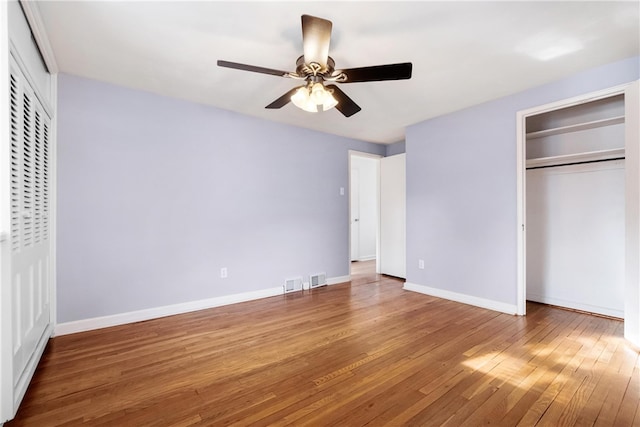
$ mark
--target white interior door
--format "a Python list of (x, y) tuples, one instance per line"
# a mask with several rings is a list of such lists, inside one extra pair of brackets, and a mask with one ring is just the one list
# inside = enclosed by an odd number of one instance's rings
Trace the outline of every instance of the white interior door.
[(380, 159), (380, 246), (379, 273), (405, 278), (406, 272), (406, 154), (401, 154)]

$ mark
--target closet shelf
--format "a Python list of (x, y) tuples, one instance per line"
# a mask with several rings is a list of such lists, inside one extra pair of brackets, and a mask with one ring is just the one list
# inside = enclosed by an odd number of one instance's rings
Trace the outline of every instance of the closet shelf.
[(586, 122), (573, 125), (559, 127), (555, 128), (532, 132), (526, 134), (527, 139), (534, 139), (554, 135), (596, 128), (606, 126), (624, 123), (625, 119), (623, 115), (614, 117)]
[(530, 159), (526, 159), (526, 168), (549, 166), (555, 166), (568, 164), (589, 162), (616, 159), (625, 157), (625, 148), (620, 148), (618, 149), (611, 149), (587, 152), (565, 155), (547, 157)]

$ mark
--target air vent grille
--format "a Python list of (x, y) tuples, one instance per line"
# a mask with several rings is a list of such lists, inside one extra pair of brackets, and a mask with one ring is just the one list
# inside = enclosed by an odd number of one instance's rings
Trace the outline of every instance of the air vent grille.
[(286, 293), (300, 291), (303, 289), (303, 282), (302, 277), (296, 277), (294, 278), (286, 279), (283, 288), (284, 286), (284, 293)]
[(324, 273), (316, 273), (318, 274), (314, 274), (310, 275), (310, 288), (314, 288), (326, 285), (327, 284), (326, 279), (326, 274)]

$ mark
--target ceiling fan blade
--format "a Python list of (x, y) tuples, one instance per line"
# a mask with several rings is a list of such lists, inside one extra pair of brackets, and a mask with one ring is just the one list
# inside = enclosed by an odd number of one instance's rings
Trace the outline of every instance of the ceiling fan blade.
[(341, 90), (335, 85), (327, 85), (326, 88), (333, 90), (333, 96), (338, 102), (335, 108), (339, 110), (345, 117), (349, 117), (361, 111), (361, 107), (360, 107), (350, 98)]
[(267, 109), (277, 109), (281, 108), (287, 104), (291, 101), (291, 97), (299, 88), (300, 87), (295, 87), (265, 107)]
[(285, 77), (289, 77), (289, 72), (250, 65), (249, 65), (221, 60), (217, 60), (217, 66), (223, 67), (253, 72), (278, 76)]
[(365, 67), (340, 70), (339, 72), (344, 73), (347, 77), (345, 81), (341, 81), (341, 83), (349, 83), (375, 81), (395, 80), (410, 79), (412, 75), (412, 63), (408, 62), (409, 63), (403, 63), (382, 65)]
[(302, 15), (302, 26), (303, 46), (305, 63), (309, 64), (314, 62), (319, 64), (323, 67), (326, 67), (329, 50), (330, 41), (332, 26), (332, 22), (324, 19), (308, 15)]

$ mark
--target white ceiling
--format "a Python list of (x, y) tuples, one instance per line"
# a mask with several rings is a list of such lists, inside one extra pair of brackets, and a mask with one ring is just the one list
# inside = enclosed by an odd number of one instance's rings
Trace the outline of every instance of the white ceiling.
[[(239, 2), (153, 2), (43, 1), (38, 6), (60, 71), (168, 96), (185, 99), (256, 117), (377, 143), (390, 143), (403, 140), (405, 127), (423, 120), (553, 81), (585, 69), (639, 54), (639, 2), (454, 2), (361, 2)], [(414, 64), (412, 80), (345, 84), (341, 87), (363, 110), (350, 118), (345, 118), (336, 110), (319, 113), (306, 113), (289, 104), (279, 110), (265, 110), (265, 106), (300, 83), (291, 79), (217, 67), (218, 59), (283, 70), (294, 71), (296, 58), (302, 54), (300, 15), (304, 13), (332, 20), (333, 26), (330, 53), (339, 69), (410, 61)]]

